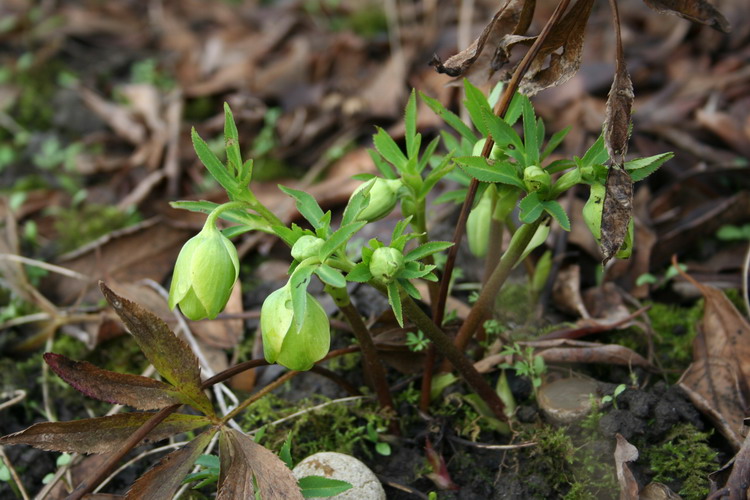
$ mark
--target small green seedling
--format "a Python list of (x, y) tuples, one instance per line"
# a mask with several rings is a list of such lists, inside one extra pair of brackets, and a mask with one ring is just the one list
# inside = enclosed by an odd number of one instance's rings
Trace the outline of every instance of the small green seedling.
[(427, 348), (430, 343), (429, 339), (425, 337), (423, 332), (420, 329), (416, 332), (407, 332), (406, 344), (409, 349), (414, 352), (419, 352)]
[(688, 266), (684, 264), (678, 264), (679, 270), (673, 265), (669, 267), (661, 279), (650, 273), (645, 273), (639, 276), (636, 281), (636, 286), (640, 286), (644, 284), (652, 284), (656, 289), (664, 287), (667, 283), (678, 275), (680, 271), (685, 272), (688, 270)]
[(385, 429), (383, 428), (376, 428), (375, 424), (371, 421), (372, 422), (368, 422), (366, 429), (367, 433), (365, 436), (366, 439), (374, 443), (376, 452), (381, 455), (386, 456), (390, 456), (391, 452), (391, 446), (386, 442), (381, 440), (380, 435)]
[[(56, 464), (57, 468), (66, 466), (70, 463), (72, 459), (72, 455), (68, 453), (63, 453), (56, 458)], [(42, 480), (42, 484), (47, 484), (54, 478), (55, 474), (53, 473), (47, 473)]]
[(619, 409), (617, 402), (617, 397), (625, 391), (627, 387), (625, 384), (619, 384), (615, 389), (612, 395), (606, 395), (601, 398), (600, 402), (601, 406), (611, 402), (615, 409)]
[(526, 376), (531, 379), (534, 392), (536, 394), (543, 381), (543, 376), (547, 370), (546, 363), (542, 357), (534, 354), (534, 348), (529, 346), (524, 349), (516, 343), (505, 346), (501, 352), (502, 355), (512, 356), (514, 360), (513, 364), (507, 363), (503, 363), (499, 365), (501, 368), (510, 369), (514, 369), (519, 376)]

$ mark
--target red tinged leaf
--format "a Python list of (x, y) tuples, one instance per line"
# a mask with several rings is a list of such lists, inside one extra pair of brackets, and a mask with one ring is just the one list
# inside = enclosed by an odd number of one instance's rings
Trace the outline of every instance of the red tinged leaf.
[(180, 399), (180, 394), (169, 384), (149, 378), (137, 375), (119, 373), (99, 368), (90, 363), (72, 360), (62, 355), (51, 353), (44, 353), (44, 360), (56, 374), (77, 390), (89, 397), (110, 403), (127, 405), (140, 410), (160, 409), (178, 403), (189, 403)]
[(712, 5), (705, 0), (644, 0), (645, 4), (658, 12), (676, 15), (691, 21), (701, 23), (709, 26), (719, 31), (726, 33), (730, 33), (730, 25), (727, 19)]
[[(0, 445), (24, 444), (46, 450), (73, 453), (108, 453), (116, 450), (140, 427), (154, 415), (150, 413), (125, 413), (109, 416), (65, 422), (47, 422), (35, 424), (24, 430), (0, 438)], [(180, 414), (172, 414), (156, 427), (143, 442), (158, 441), (177, 434), (187, 432), (211, 424), (210, 420), (204, 416)]]
[(100, 287), (106, 299), (126, 325), (145, 355), (163, 377), (169, 382), (186, 398), (190, 405), (211, 416), (216, 415), (208, 398), (201, 388), (200, 370), (198, 361), (188, 345), (174, 334), (163, 320), (137, 304), (116, 294), (101, 281)]
[(196, 460), (203, 452), (218, 429), (214, 428), (201, 434), (183, 447), (167, 455), (135, 482), (128, 491), (125, 497), (126, 500), (138, 500), (142, 499), (155, 500), (171, 500), (174, 494), (181, 485), (183, 480), (193, 466)]
[(218, 486), (217, 500), (235, 500), (255, 498), (254, 479), (257, 486), (262, 500), (301, 500), (303, 497), (294, 475), (278, 456), (255, 442), (248, 436), (238, 431), (231, 429), (222, 429), (219, 442), (220, 452), (220, 476)]

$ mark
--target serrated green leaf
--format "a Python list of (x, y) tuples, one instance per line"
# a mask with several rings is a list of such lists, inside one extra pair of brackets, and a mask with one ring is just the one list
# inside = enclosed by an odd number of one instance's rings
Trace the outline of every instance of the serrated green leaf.
[(299, 236), (292, 230), (284, 226), (272, 226), (272, 231), (288, 245), (291, 247)]
[(529, 99), (524, 95), (516, 92), (512, 98), (509, 107), (504, 116), (504, 120), (508, 125), (513, 126), (518, 120), (521, 116), (524, 104)]
[(492, 110), (489, 105), (486, 97), (483, 92), (473, 85), (468, 79), (464, 79), (464, 85), (466, 97), (464, 104), (470, 115), (472, 121), (476, 129), (484, 136), (488, 135), (488, 128), (484, 116), (493, 114)]
[(364, 262), (360, 262), (353, 267), (346, 277), (348, 281), (363, 283), (368, 281), (373, 278), (371, 273), (370, 273), (368, 264)]
[(461, 119), (459, 116), (445, 108), (438, 100), (430, 97), (421, 92), (420, 91), (420, 96), (427, 105), (450, 126), (462, 136), (471, 142), (472, 144), (477, 141), (477, 137), (465, 123)]
[(487, 128), (495, 143), (505, 150), (510, 144), (518, 151), (524, 152), (524, 145), (516, 131), (502, 119), (496, 116), (491, 110), (489, 111), (482, 109), (483, 115)]
[(422, 198), (426, 197), (437, 183), (441, 179), (452, 171), (453, 171), (455, 165), (452, 161), (452, 151), (451, 153), (446, 154), (440, 164), (431, 170), (423, 182), (419, 197)]
[[(420, 173), (422, 172), (432, 157), (440, 141), (440, 137), (435, 137), (428, 145), (425, 149), (418, 163), (417, 168), (417, 172)], [(449, 154), (446, 156), (450, 156), (450, 152)]]
[[(400, 220), (395, 226), (392, 233), (391, 239), (392, 243), (396, 240), (401, 237), (411, 221), (411, 216), (407, 218)], [(403, 250), (403, 248), (399, 248), (399, 250)]]
[(409, 295), (413, 298), (419, 300), (421, 299), (421, 295), (417, 288), (407, 279), (400, 278), (397, 280), (399, 284), (406, 292)]
[(388, 299), (390, 305), (396, 319), (399, 325), (403, 328), (404, 322), (403, 324), (402, 306), (399, 287), (397, 281), (393, 281), (387, 285)]
[(526, 166), (539, 165), (539, 144), (537, 141), (537, 127), (536, 118), (533, 107), (530, 100), (526, 99), (523, 103), (522, 111), (523, 117), (524, 143), (524, 147), (526, 155)]
[(541, 156), (540, 160), (542, 161), (548, 157), (560, 144), (564, 139), (570, 131), (572, 127), (568, 126), (552, 135), (545, 148)]
[(367, 149), (367, 152), (376, 167), (385, 178), (390, 179), (394, 179), (399, 178), (394, 172), (391, 166), (380, 156), (376, 150), (371, 149)]
[(669, 152), (644, 158), (641, 158), (630, 161), (624, 164), (625, 169), (629, 172), (633, 182), (637, 182), (644, 179), (659, 168), (664, 163), (673, 157), (675, 153)]
[(446, 192), (440, 195), (433, 200), (433, 204), (440, 204), (449, 202), (460, 203), (466, 198), (468, 191), (467, 189), (459, 189), (452, 191)]
[(608, 154), (606, 150), (603, 133), (598, 138), (587, 151), (581, 159), (581, 165), (583, 168), (605, 163), (608, 158)]
[(194, 149), (200, 160), (214, 178), (227, 192), (231, 200), (238, 190), (238, 185), (235, 179), (232, 177), (223, 164), (210, 149), (205, 141), (198, 135), (197, 131), (193, 128), (191, 134)]
[(323, 261), (333, 254), (336, 250), (345, 245), (350, 240), (352, 236), (366, 225), (368, 221), (358, 221), (343, 226), (336, 231), (328, 238), (319, 251), (319, 257), (321, 261)]
[(279, 457), (285, 464), (289, 469), (293, 469), (294, 465), (291, 453), (292, 432), (290, 432), (283, 443), (279, 452)]
[(406, 254), (404, 257), (405, 262), (420, 260), (429, 255), (440, 252), (452, 246), (453, 242), (443, 241), (432, 241), (419, 246)]
[(453, 159), (460, 167), (465, 172), (470, 176), (482, 182), (496, 182), (514, 186), (525, 190), (525, 186), (512, 165), (506, 162), (498, 162), (491, 165), (486, 158), (470, 156), (471, 157), (458, 157)]
[(242, 167), (241, 153), (240, 151), (238, 131), (229, 105), (225, 101), (224, 105), (225, 119), (224, 130), (226, 154), (227, 154), (227, 163), (231, 171), (236, 174), (239, 173)]
[(310, 498), (331, 497), (347, 491), (353, 487), (351, 484), (345, 481), (319, 476), (306, 476), (298, 480), (298, 484), (304, 498)]
[(413, 88), (406, 106), (404, 119), (405, 129), (405, 139), (407, 152), (407, 156), (411, 158), (415, 157), (418, 152), (419, 146), (416, 139), (416, 120), (417, 112), (415, 91)]
[(279, 185), (278, 188), (288, 195), (295, 199), (297, 208), (301, 215), (316, 229), (321, 229), (325, 227), (323, 222), (324, 214), (317, 202), (309, 193)]
[(396, 167), (399, 171), (404, 169), (408, 160), (407, 158), (396, 143), (384, 129), (377, 127), (377, 132), (373, 137), (373, 141), (376, 149), (386, 160)]
[(544, 210), (550, 214), (560, 225), (565, 231), (570, 231), (571, 228), (569, 219), (565, 211), (562, 207), (557, 201), (552, 200), (550, 201), (544, 201)]
[(521, 200), (519, 205), (520, 211), (519, 217), (521, 221), (527, 224), (534, 222), (541, 216), (544, 211), (545, 207), (542, 201), (539, 199), (538, 192), (535, 191), (529, 194)]
[(346, 280), (342, 274), (337, 270), (325, 264), (321, 264), (316, 268), (315, 272), (322, 281), (326, 284), (336, 288), (342, 288), (346, 286)]

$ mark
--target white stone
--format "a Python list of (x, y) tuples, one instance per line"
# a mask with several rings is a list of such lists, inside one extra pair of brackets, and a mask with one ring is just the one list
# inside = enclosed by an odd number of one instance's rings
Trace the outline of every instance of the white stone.
[(293, 473), (297, 479), (309, 476), (319, 476), (346, 481), (352, 484), (352, 488), (335, 496), (329, 498), (333, 500), (386, 500), (386, 494), (377, 476), (363, 463), (350, 455), (332, 452), (320, 452), (306, 458), (294, 467)]

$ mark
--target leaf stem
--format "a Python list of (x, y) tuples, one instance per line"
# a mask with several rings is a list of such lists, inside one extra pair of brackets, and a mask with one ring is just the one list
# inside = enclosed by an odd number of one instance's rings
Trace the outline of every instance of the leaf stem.
[(265, 386), (257, 392), (249, 397), (234, 409), (222, 418), (221, 422), (223, 426), (230, 420), (235, 417), (249, 406), (280, 386), (301, 372), (295, 371), (288, 371), (274, 381)]

